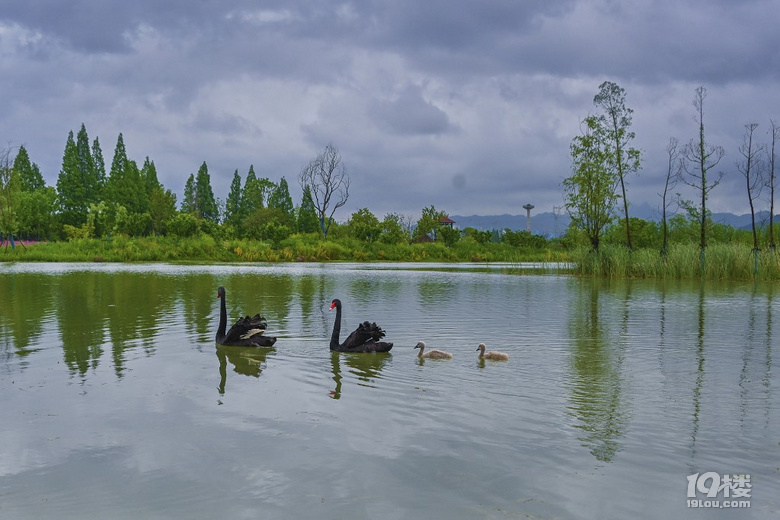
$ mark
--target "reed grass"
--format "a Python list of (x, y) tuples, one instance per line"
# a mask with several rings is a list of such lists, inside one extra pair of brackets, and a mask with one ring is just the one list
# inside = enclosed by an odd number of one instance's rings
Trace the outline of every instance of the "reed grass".
[(769, 250), (754, 252), (749, 246), (741, 244), (712, 244), (705, 251), (704, 271), (702, 268), (699, 247), (692, 244), (676, 244), (669, 247), (666, 256), (656, 249), (643, 249), (631, 251), (622, 246), (610, 245), (601, 246), (598, 253), (583, 247), (574, 253), (575, 272), (580, 275), (616, 278), (659, 278), (727, 280), (780, 280), (780, 254)]

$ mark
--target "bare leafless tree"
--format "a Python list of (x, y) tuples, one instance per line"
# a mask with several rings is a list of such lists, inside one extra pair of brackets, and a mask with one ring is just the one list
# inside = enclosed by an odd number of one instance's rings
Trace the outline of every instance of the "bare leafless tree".
[(761, 189), (764, 183), (762, 171), (763, 167), (760, 156), (763, 152), (763, 147), (754, 143), (754, 134), (759, 123), (749, 123), (745, 125), (746, 129), (742, 144), (739, 148), (739, 153), (741, 157), (736, 164), (737, 169), (745, 177), (747, 192), (751, 214), (751, 221), (754, 246), (754, 252), (759, 251), (759, 245), (755, 219), (755, 201), (760, 195)]
[(674, 189), (680, 177), (682, 167), (681, 152), (678, 147), (678, 140), (672, 136), (666, 149), (668, 158), (668, 162), (667, 173), (663, 192), (658, 194), (662, 199), (662, 247), (661, 254), (666, 255), (668, 248), (668, 225), (667, 212), (672, 203), (669, 191)]
[(691, 139), (683, 151), (684, 160), (683, 167), (686, 175), (682, 177), (683, 181), (698, 192), (700, 203), (697, 209), (692, 203), (688, 205), (689, 211), (693, 211), (700, 221), (700, 237), (701, 267), (704, 268), (704, 252), (707, 246), (706, 237), (707, 222), (708, 216), (706, 202), (710, 192), (720, 183), (723, 173), (719, 172), (715, 178), (710, 175), (711, 171), (716, 167), (725, 154), (725, 150), (720, 146), (708, 145), (705, 139), (704, 114), (703, 107), (707, 92), (705, 87), (701, 86), (696, 89), (693, 103), (696, 113), (695, 119), (699, 126), (699, 134), (698, 139)]
[(769, 208), (770, 212), (769, 219), (769, 246), (772, 251), (775, 251), (776, 247), (774, 239), (774, 231), (773, 227), (774, 219), (774, 205), (775, 175), (776, 144), (780, 138), (780, 126), (774, 120), (770, 120), (770, 128), (769, 132), (770, 138), (770, 144), (768, 148), (768, 165), (767, 172), (769, 192)]
[(339, 150), (329, 143), (322, 152), (304, 168), (300, 172), (298, 178), (302, 191), (308, 186), (311, 194), (311, 199), (319, 218), (321, 232), (326, 237), (332, 221), (332, 217), (336, 210), (346, 204), (349, 194), (350, 179), (341, 158)]

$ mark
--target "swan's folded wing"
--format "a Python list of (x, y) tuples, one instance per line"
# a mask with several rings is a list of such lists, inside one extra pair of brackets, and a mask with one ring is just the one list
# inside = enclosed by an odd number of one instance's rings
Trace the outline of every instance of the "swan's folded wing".
[(356, 330), (351, 333), (345, 340), (344, 345), (350, 347), (354, 347), (362, 345), (369, 342), (376, 342), (385, 336), (385, 332), (375, 323), (370, 323), (367, 320), (358, 326)]
[(226, 341), (237, 341), (250, 338), (261, 335), (265, 332), (267, 325), (266, 319), (258, 314), (253, 317), (246, 316), (241, 318), (231, 327), (226, 336)]

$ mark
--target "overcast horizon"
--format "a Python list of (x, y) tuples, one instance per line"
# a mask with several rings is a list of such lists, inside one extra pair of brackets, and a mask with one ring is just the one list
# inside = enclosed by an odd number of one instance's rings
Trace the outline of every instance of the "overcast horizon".
[[(25, 145), (32, 161), (39, 164), (47, 184), (55, 187), (68, 133), (85, 125), (91, 142), (98, 136), (108, 169), (120, 131), (129, 157), (141, 165), (147, 155), (155, 163), (161, 183), (181, 197), (186, 179), (206, 161), (216, 197), (225, 200), (236, 168), (244, 181), (251, 164), (257, 175), (277, 182), (285, 176), (295, 203), (300, 204), (299, 171), (330, 142), (339, 149), (351, 180), (349, 202), (334, 215), (343, 222), (357, 209), (367, 207), (380, 218), (390, 211), (419, 217), (422, 208), (431, 205), (452, 215), (524, 214), (523, 204), (532, 203), (539, 214), (564, 204), (560, 182), (571, 173), (570, 142), (580, 131), (580, 122), (596, 110), (592, 102), (602, 81), (613, 81), (626, 90), (626, 105), (633, 110), (634, 146), (643, 152), (642, 171), (628, 180), (630, 204), (658, 207), (666, 171), (666, 147), (673, 136), (683, 145), (699, 134), (692, 102), (698, 85), (707, 89), (704, 111), (707, 144), (724, 146), (726, 154), (717, 168), (726, 177), (710, 194), (709, 208), (714, 212), (748, 212), (745, 182), (735, 165), (747, 123), (758, 122), (757, 138), (766, 144), (771, 118), (780, 123), (780, 39), (775, 22), (780, 18), (780, 3), (769, 1), (612, 2), (583, 0), (375, 2), (237, 1), (151, 2), (29, 0), (4, 6), (0, 20), (3, 147)], [(682, 185), (676, 189), (693, 198)]]

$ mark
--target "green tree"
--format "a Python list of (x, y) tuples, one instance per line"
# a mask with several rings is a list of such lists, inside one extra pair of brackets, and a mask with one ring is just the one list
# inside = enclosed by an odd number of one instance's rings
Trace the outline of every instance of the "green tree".
[(61, 217), (63, 225), (70, 225), (77, 227), (85, 223), (89, 206), (87, 199), (87, 189), (79, 167), (79, 161), (74, 134), (70, 130), (63, 155), (62, 167), (59, 173), (56, 185), (61, 208)]
[(8, 236), (13, 248), (14, 242), (14, 235), (19, 231), (19, 220), (18, 216), (19, 204), (19, 200), (22, 192), (21, 185), (21, 181), (19, 175), (13, 166), (10, 147), (0, 150), (0, 241), (4, 236)]
[(506, 227), (501, 234), (501, 241), (514, 247), (523, 247), (539, 249), (545, 247), (547, 241), (543, 236), (533, 234), (526, 230), (522, 230), (514, 231)]
[(186, 181), (184, 189), (184, 194), (181, 206), (181, 212), (194, 215), (197, 211), (196, 206), (196, 200), (195, 195), (196, 191), (194, 174), (191, 174)]
[(148, 198), (158, 188), (163, 187), (159, 180), (155, 164), (148, 156), (146, 156), (141, 171), (141, 178), (144, 184)]
[(92, 203), (97, 203), (100, 197), (100, 186), (95, 169), (95, 161), (90, 147), (89, 140), (85, 125), (82, 123), (81, 127), (76, 138), (76, 150), (78, 165), (82, 180), (85, 186), (85, 201), (87, 206)]
[(471, 227), (466, 227), (464, 231), (465, 236), (472, 239), (476, 242), (483, 245), (490, 243), (493, 237), (493, 231), (487, 230), (481, 231), (475, 228)]
[(28, 236), (32, 235), (38, 238), (50, 235), (54, 224), (53, 214), (56, 210), (56, 191), (51, 187), (47, 187), (37, 164), (31, 162), (26, 148), (22, 145), (19, 150), (14, 161), (13, 167), (19, 178), (21, 185), (21, 191), (18, 208), (19, 228), (20, 235)]
[(249, 171), (244, 185), (244, 189), (242, 193), (241, 210), (242, 217), (245, 218), (257, 210), (266, 206), (266, 198), (271, 191), (276, 186), (268, 178), (257, 178), (252, 164), (250, 166)]
[(98, 191), (102, 190), (107, 179), (104, 157), (98, 137), (95, 137), (92, 147), (92, 154), (94, 169), (94, 173), (99, 187)]
[(192, 237), (198, 234), (200, 230), (200, 222), (194, 214), (182, 212), (176, 214), (165, 224), (169, 235), (185, 238)]
[(117, 206), (122, 206), (130, 213), (144, 213), (149, 211), (149, 198), (146, 180), (142, 175), (135, 161), (128, 159), (122, 134), (120, 133), (117, 140), (109, 178), (107, 179), (105, 189), (105, 200)]
[[(662, 228), (661, 224), (631, 216), (632, 241), (636, 248), (642, 249), (659, 248), (662, 244)], [(618, 222), (606, 229), (603, 238), (605, 243), (619, 244), (624, 243), (626, 223), (624, 219), (619, 219)]]
[(226, 200), (225, 215), (225, 223), (226, 223), (237, 228), (240, 224), (241, 220), (241, 198), (242, 194), (241, 185), (241, 176), (236, 168), (231, 184), (229, 193)]
[(362, 241), (369, 242), (377, 241), (382, 231), (382, 225), (374, 214), (366, 208), (362, 208), (352, 214), (347, 224), (349, 233), (352, 237)]
[(268, 198), (268, 208), (278, 209), (288, 216), (293, 217), (294, 213), (294, 205), (289, 192), (289, 187), (284, 175), (280, 180), (278, 185), (272, 190)]
[(311, 192), (308, 186), (305, 186), (303, 190), (302, 200), (297, 212), (297, 228), (300, 233), (310, 233), (317, 232), (320, 227), (319, 221), (316, 210), (311, 198)]
[(56, 221), (55, 214), (57, 207), (57, 194), (55, 188), (47, 186), (31, 191), (21, 191), (19, 203), (19, 212), (20, 232), (28, 237), (33, 236), (37, 239), (44, 237), (50, 237), (55, 230)]
[(219, 212), (217, 203), (212, 189), (207, 165), (204, 161), (198, 171), (195, 181), (195, 203), (196, 213), (198, 217), (211, 222), (217, 223), (219, 219)]
[(461, 237), (461, 233), (460, 230), (454, 228), (454, 227), (446, 225), (440, 225), (437, 231), (437, 240), (441, 240), (445, 245), (449, 247), (453, 245), (459, 241)]
[(153, 233), (158, 233), (163, 234), (167, 233), (166, 223), (176, 215), (176, 195), (170, 190), (165, 188), (161, 184), (153, 190), (150, 196), (150, 207), (149, 212), (151, 219), (151, 228)]
[(381, 224), (381, 233), (379, 237), (380, 242), (388, 244), (408, 244), (411, 238), (408, 228), (406, 224), (407, 220), (404, 216), (397, 213), (387, 213)]
[(437, 232), (441, 225), (441, 219), (447, 216), (445, 212), (436, 210), (432, 204), (431, 206), (423, 208), (421, 217), (418, 221), (413, 233), (413, 240), (418, 241), (422, 239), (427, 235), (431, 238), (435, 240), (437, 239)]
[(625, 90), (613, 82), (606, 81), (601, 84), (599, 93), (594, 97), (594, 104), (602, 108), (606, 112), (598, 117), (598, 123), (603, 129), (595, 135), (604, 139), (603, 150), (606, 155), (606, 164), (612, 174), (616, 177), (621, 189), (625, 221), (629, 223), (625, 226), (627, 248), (632, 249), (631, 224), (628, 209), (629, 205), (626, 190), (626, 177), (632, 173), (636, 173), (640, 168), (640, 151), (632, 147), (631, 143), (635, 137), (635, 133), (631, 129), (633, 110), (625, 106)]
[(593, 249), (598, 250), (600, 239), (605, 227), (613, 221), (612, 212), (618, 196), (615, 191), (616, 182), (608, 163), (608, 153), (604, 148), (603, 128), (595, 116), (589, 116), (583, 121), (584, 127), (583, 135), (575, 136), (570, 147), (573, 163), (573, 175), (565, 179), (562, 184), (565, 192), (565, 205), (573, 223), (579, 228), (585, 231)]
[(37, 164), (31, 162), (27, 151), (24, 145), (21, 145), (14, 160), (13, 167), (19, 176), (22, 191), (27, 192), (31, 192), (45, 187), (45, 182)]
[(269, 241), (278, 246), (280, 241), (290, 236), (293, 232), (293, 221), (291, 217), (285, 214), (281, 210), (274, 208), (259, 208), (245, 219), (245, 225), (247, 236), (250, 238)]

